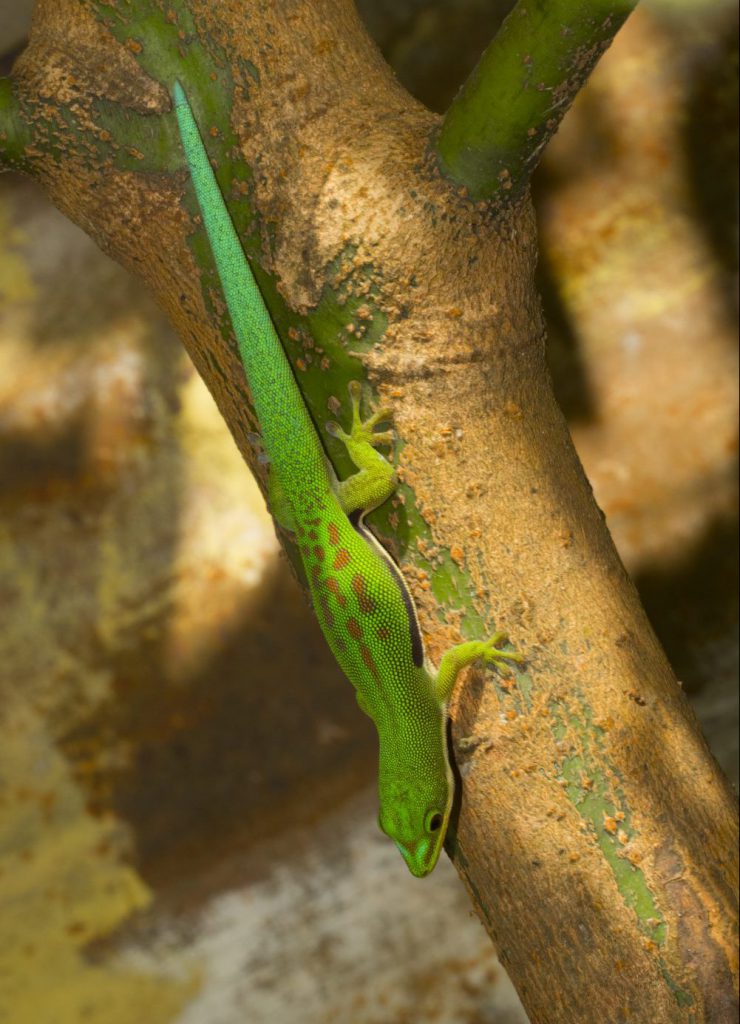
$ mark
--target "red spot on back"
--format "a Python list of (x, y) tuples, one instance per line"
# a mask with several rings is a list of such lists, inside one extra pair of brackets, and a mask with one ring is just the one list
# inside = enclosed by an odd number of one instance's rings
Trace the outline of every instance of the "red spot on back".
[(389, 640), (391, 633), (389, 628), (385, 626), (382, 626), (377, 629), (377, 636), (382, 640)]
[(346, 598), (342, 592), (337, 580), (332, 577), (328, 577), (325, 582), (327, 587), (336, 599), (341, 607), (346, 607)]
[(372, 598), (366, 593), (366, 583), (364, 577), (359, 574), (357, 574), (352, 577), (351, 585), (354, 592), (358, 599), (359, 607), (362, 612), (367, 614), (371, 613), (375, 610), (376, 605)]
[(353, 638), (359, 640), (362, 636), (362, 629), (357, 620), (351, 617), (347, 622), (347, 630)]
[(379, 672), (371, 651), (363, 642), (359, 646), (362, 658), (365, 664), (371, 672), (374, 678), (379, 679)]
[(338, 527), (332, 522), (330, 522), (327, 528), (328, 532), (329, 540), (332, 546), (336, 546), (339, 544), (340, 536)]
[(346, 548), (341, 548), (337, 553), (332, 567), (336, 570), (341, 570), (349, 564), (351, 560), (350, 555)]
[(325, 558), (325, 552), (324, 548), (319, 545), (314, 547), (314, 552), (316, 557), (319, 561), (323, 561)]
[(320, 605), (327, 625), (331, 628), (334, 624), (334, 618), (328, 603), (326, 596), (322, 594), (319, 598)]

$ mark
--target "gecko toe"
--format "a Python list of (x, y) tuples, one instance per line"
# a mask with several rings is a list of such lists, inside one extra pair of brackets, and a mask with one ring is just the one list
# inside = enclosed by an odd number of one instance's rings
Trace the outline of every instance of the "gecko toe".
[(368, 428), (372, 428), (376, 425), (393, 419), (393, 411), (387, 407), (382, 407), (374, 412), (366, 421), (364, 425)]

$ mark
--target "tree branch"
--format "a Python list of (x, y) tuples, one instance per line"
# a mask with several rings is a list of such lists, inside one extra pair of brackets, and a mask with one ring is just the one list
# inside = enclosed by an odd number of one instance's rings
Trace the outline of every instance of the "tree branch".
[(479, 199), (515, 200), (526, 186), (541, 153), (584, 82), (638, 0), (519, 0), (447, 111), (435, 145), (442, 171)]
[(25, 122), (20, 116), (20, 111), (13, 92), (13, 84), (11, 78), (0, 78), (0, 171), (12, 169), (21, 169), (24, 165), (25, 149), (28, 138)]
[[(316, 422), (335, 416), (349, 376), (365, 376), (382, 402), (394, 408), (403, 489), (374, 523), (409, 582), (432, 659), (457, 640), (501, 625), (528, 657), (528, 671), (510, 679), (470, 676), (455, 695), (453, 736), (462, 785), (448, 849), (532, 1019), (547, 1024), (626, 1019), (671, 1024), (730, 1019), (736, 976), (736, 807), (615, 552), (551, 390), (534, 279), (536, 243), (532, 210), (526, 198), (497, 212), (470, 199), (422, 160), (439, 121), (404, 94), (367, 37), (349, 0), (281, 0), (217, 5), (204, 0), (135, 0), (116, 6), (102, 0), (38, 0), (31, 43), (12, 73), (31, 141), (27, 166), (60, 208), (150, 286), (173, 322), (249, 463), (259, 472), (243, 375), (171, 121), (169, 90), (177, 77), (189, 93), (239, 233), (264, 270), (260, 282)], [(579, 66), (590, 67), (601, 47), (595, 42)]]

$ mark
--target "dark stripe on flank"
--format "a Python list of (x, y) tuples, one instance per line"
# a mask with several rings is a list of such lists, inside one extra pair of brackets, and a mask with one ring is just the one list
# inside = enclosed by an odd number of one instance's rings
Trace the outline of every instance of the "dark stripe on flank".
[(380, 553), (388, 567), (402, 597), (407, 615), (412, 648), (412, 657), (415, 667), (419, 668), (423, 667), (424, 655), (423, 642), (413, 602), (400, 570), (389, 554), (370, 531), (365, 526), (363, 520), (364, 511), (360, 510), (350, 514), (349, 519), (351, 524), (357, 533)]

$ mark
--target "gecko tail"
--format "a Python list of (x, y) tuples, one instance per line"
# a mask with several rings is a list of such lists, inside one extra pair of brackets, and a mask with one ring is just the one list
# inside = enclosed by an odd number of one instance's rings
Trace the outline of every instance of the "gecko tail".
[(219, 277), (266, 450), (275, 465), (280, 462), (283, 475), (290, 473), (298, 492), (325, 478), (324, 451), (295, 379), (290, 363), (281, 343), (228, 209), (187, 97), (180, 83), (175, 81), (172, 94), (176, 118), (193, 188)]
[(180, 84), (179, 80), (175, 78), (175, 83), (172, 87), (172, 94), (173, 104), (176, 110), (180, 106), (184, 106), (187, 102), (187, 98), (185, 95), (185, 91)]
[(187, 104), (187, 99), (184, 91), (179, 81), (180, 80), (175, 80), (172, 93), (175, 108), (181, 107)]

